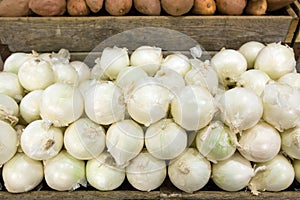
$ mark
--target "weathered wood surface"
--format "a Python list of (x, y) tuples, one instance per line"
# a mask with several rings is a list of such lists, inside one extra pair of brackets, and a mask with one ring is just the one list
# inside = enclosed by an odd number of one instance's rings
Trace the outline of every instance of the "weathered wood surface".
[[(300, 43), (300, 20), (298, 20), (298, 24), (296, 29), (295, 32), (294, 43)], [(295, 13), (297, 14), (298, 18), (300, 18), (300, 0), (297, 1), (292, 5)]]
[(99, 199), (103, 200), (110, 199), (122, 199), (126, 200), (143, 199), (154, 199), (191, 200), (197, 200), (195, 199), (204, 200), (257, 200), (262, 200), (266, 199), (271, 200), (277, 200), (281, 199), (288, 200), (299, 200), (300, 196), (300, 192), (265, 192), (257, 196), (252, 195), (249, 191), (245, 192), (232, 192), (210, 191), (201, 191), (191, 194), (175, 191), (171, 192), (155, 191), (147, 192), (131, 191), (127, 190), (125, 191), (110, 191), (106, 192), (94, 191), (82, 191), (64, 192), (42, 191), (36, 191), (20, 194), (12, 194), (5, 192), (0, 192), (0, 199), (3, 200), (17, 199), (28, 200), (36, 200), (40, 199), (47, 200), (61, 199), (68, 200), (79, 199), (83, 200), (88, 199)]
[(285, 42), (292, 45), (295, 43), (295, 35), (298, 33), (299, 29), (299, 15), (296, 13), (298, 8), (297, 7), (297, 3), (299, 2), (295, 2), (290, 6), (287, 7), (287, 11), (289, 14), (289, 15), (293, 17), (293, 19), (290, 26), (289, 30), (287, 34)]
[(98, 51), (105, 46), (111, 46), (115, 45), (128, 47), (130, 49), (134, 49), (141, 45), (147, 44), (159, 46), (166, 50), (177, 50), (181, 51), (186, 50), (195, 45), (195, 43), (200, 43), (207, 51), (219, 51), (222, 47), (231, 48), (237, 48), (247, 41), (254, 40), (266, 43), (277, 41), (285, 41), (288, 32), (294, 16), (287, 15), (278, 16), (184, 16), (180, 17), (160, 16), (132, 16), (114, 17), (110, 16), (88, 17), (31, 17), (9, 18), (4, 17), (0, 18), (0, 42), (9, 46), (10, 51), (14, 52), (19, 51), (29, 52), (32, 50), (43, 52), (52, 51), (56, 51), (62, 48), (66, 48), (73, 52), (83, 52)]

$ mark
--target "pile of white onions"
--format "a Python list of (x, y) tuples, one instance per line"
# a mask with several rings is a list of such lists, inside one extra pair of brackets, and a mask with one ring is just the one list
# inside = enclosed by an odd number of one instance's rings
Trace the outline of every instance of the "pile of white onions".
[(264, 191), (281, 191), (290, 187), (294, 180), (300, 181), (300, 75), (296, 73), (294, 53), (290, 47), (277, 43), (267, 44), (253, 41), (243, 44), (239, 50), (223, 49), (214, 55), (211, 60), (202, 60), (198, 57), (201, 53), (197, 47), (191, 49), (191, 56), (175, 53), (164, 56), (161, 47), (141, 46), (129, 54), (127, 48), (111, 47), (105, 48), (100, 58), (95, 59), (95, 66), (87, 66), (83, 61), (70, 61), (70, 52), (63, 48), (57, 53), (13, 53), (4, 63), (3, 70), (0, 75), (0, 163), (5, 190), (12, 193), (20, 193), (33, 190), (44, 180), (49, 187), (58, 191), (68, 191), (89, 185), (98, 190), (105, 191), (118, 189), (126, 179), (136, 189), (142, 191), (150, 191), (162, 186), (167, 176), (175, 187), (185, 192), (190, 193), (200, 190), (211, 180), (221, 189), (227, 191), (239, 191), (249, 188), (254, 195)]

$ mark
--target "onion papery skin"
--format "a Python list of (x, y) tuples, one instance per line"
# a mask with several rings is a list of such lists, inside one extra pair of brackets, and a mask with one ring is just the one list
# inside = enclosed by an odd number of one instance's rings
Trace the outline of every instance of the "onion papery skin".
[(293, 183), (295, 176), (294, 168), (290, 162), (287, 158), (280, 154), (276, 156), (271, 160), (267, 162), (259, 163), (255, 163), (255, 165), (256, 169), (260, 167), (264, 168), (256, 173), (256, 174), (251, 180), (249, 184), (249, 188), (254, 195), (258, 195), (260, 191), (267, 191), (276, 192), (281, 191), (286, 189)]
[(194, 148), (187, 148), (179, 157), (175, 159), (170, 161), (168, 168), (168, 174), (171, 181), (177, 188), (183, 191), (188, 193), (192, 193), (204, 187), (208, 182), (211, 175), (211, 165), (209, 161), (205, 158)]
[(87, 180), (90, 185), (98, 190), (103, 191), (110, 191), (115, 189), (119, 187), (124, 181), (126, 176), (125, 173), (125, 169), (117, 166), (113, 157), (107, 152), (104, 152), (98, 157), (87, 161), (86, 168), (86, 174)]
[(300, 159), (300, 127), (297, 126), (297, 127), (290, 129), (287, 130), (281, 133), (281, 141), (282, 139), (281, 146), (282, 150), (291, 158), (296, 159)]
[(266, 162), (272, 159), (279, 153), (281, 146), (281, 138), (279, 132), (274, 128), (270, 125), (262, 121), (261, 121), (253, 127), (244, 131), (239, 138), (239, 145), (238, 149), (241, 154), (248, 160), (254, 162)]
[(114, 83), (109, 81), (110, 82), (98, 82), (91, 87), (87, 92), (84, 98), (85, 106), (85, 112), (89, 119), (99, 124), (104, 125), (109, 125), (116, 122), (123, 120), (125, 117), (125, 106), (124, 97), (122, 92), (120, 88), (115, 85)]
[(299, 102), (300, 96), (300, 90), (297, 88), (289, 86), (285, 84), (281, 84), (276, 82), (273, 82), (266, 85), (264, 92), (262, 96), (263, 106), (264, 108), (263, 119), (274, 127), (281, 132), (295, 127), (299, 124), (300, 120), (300, 106)]
[(0, 144), (0, 167), (14, 156), (17, 151), (18, 143), (18, 137), (16, 132), (11, 125), (1, 120), (0, 121), (0, 139), (1, 137)]
[(250, 89), (236, 87), (226, 91), (221, 95), (219, 102), (220, 115), (223, 122), (229, 126), (233, 132), (237, 133), (252, 127), (258, 123), (261, 118), (263, 114), (263, 105), (260, 97), (256, 95), (253, 91), (249, 90)]
[(246, 187), (250, 181), (253, 176), (255, 175), (254, 170), (251, 165), (250, 161), (249, 161), (243, 157), (237, 152), (233, 155), (233, 156), (223, 161), (217, 162), (219, 163), (212, 164), (212, 179), (215, 184), (220, 188), (221, 188), (222, 190), (234, 192), (232, 191), (238, 191)]
[(43, 165), (41, 161), (37, 161), (30, 158), (23, 153), (18, 153), (10, 160), (4, 165), (2, 174), (5, 186), (6, 189), (11, 193), (22, 193), (27, 192), (32, 190), (36, 187), (42, 182), (44, 175)]
[(219, 121), (215, 121), (217, 122), (211, 122), (211, 124), (204, 128), (197, 131), (196, 142), (196, 146), (200, 153), (204, 156), (210, 161), (214, 163), (219, 162), (217, 161), (225, 160), (230, 157), (234, 154), (236, 150), (236, 146), (237, 138), (236, 134), (231, 131), (226, 125)]
[(48, 186), (53, 189), (57, 191), (72, 191), (78, 188), (82, 185), (86, 187), (87, 184), (86, 179), (86, 168), (84, 160), (78, 160), (73, 157), (64, 150), (62, 150), (58, 155), (48, 160), (44, 161), (44, 167), (45, 179)]
[(163, 160), (170, 160), (175, 158), (183, 152), (187, 146), (187, 134), (185, 130), (177, 124), (171, 119), (163, 119), (158, 122), (151, 125), (147, 128), (145, 135), (145, 145), (150, 154), (156, 158)]
[(204, 127), (209, 124), (213, 117), (216, 111), (215, 103), (213, 97), (207, 89), (201, 87), (201, 86), (190, 85), (185, 87), (177, 94), (176, 94), (171, 103), (171, 114), (175, 122), (185, 129), (189, 131), (198, 130)]
[(256, 58), (255, 65), (254, 63), (254, 68), (257, 69), (261, 70), (268, 74), (271, 79), (276, 80), (277, 80), (282, 76), (288, 73), (294, 72), (295, 71), (296, 63), (295, 56), (292, 48), (286, 46), (279, 43), (270, 43), (260, 51)]
[(84, 100), (78, 88), (65, 83), (55, 83), (45, 89), (42, 95), (40, 106), (40, 114), (42, 119), (48, 123), (53, 125), (57, 127), (62, 127), (66, 126), (80, 118), (83, 113), (84, 109)]
[(135, 188), (141, 191), (151, 191), (159, 187), (164, 181), (166, 177), (167, 173), (166, 162), (163, 160), (158, 159), (154, 157), (148, 152), (144, 150), (137, 156), (133, 159), (132, 159), (130, 163), (126, 168), (126, 176), (130, 184)]

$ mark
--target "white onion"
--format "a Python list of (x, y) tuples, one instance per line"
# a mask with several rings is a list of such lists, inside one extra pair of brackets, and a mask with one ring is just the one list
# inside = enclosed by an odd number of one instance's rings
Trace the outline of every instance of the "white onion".
[(240, 145), (238, 149), (242, 156), (244, 156), (247, 160), (255, 162), (264, 162), (268, 161), (272, 159), (279, 153), (281, 146), (281, 140), (279, 132), (274, 128), (270, 125), (262, 121), (258, 123), (253, 127), (244, 131), (239, 139), (239, 143)]
[(85, 112), (88, 117), (93, 121), (99, 124), (108, 125), (113, 123), (124, 119), (125, 115), (125, 104), (123, 95), (121, 89), (112, 82), (98, 82), (92, 86), (87, 92), (84, 98), (85, 102)]
[(105, 191), (113, 190), (117, 188), (122, 184), (125, 179), (125, 169), (117, 167), (114, 159), (109, 153), (105, 152), (104, 152), (98, 157), (87, 161), (86, 168), (86, 174), (87, 180), (90, 185), (98, 190)]
[(183, 77), (184, 77), (188, 70), (189, 71), (191, 67), (188, 57), (180, 53), (174, 53), (164, 57), (166, 58), (162, 61), (161, 66), (162, 69), (170, 69), (175, 71)]
[(17, 153), (15, 156), (4, 165), (2, 175), (4, 182), (5, 187), (9, 193), (20, 193), (27, 192), (33, 189), (41, 183), (43, 179), (44, 175), (43, 169), (43, 165), (41, 161), (37, 161), (30, 158), (23, 153)]
[(176, 93), (182, 89), (185, 85), (185, 81), (183, 77), (178, 73), (175, 71), (171, 69), (165, 68), (163, 68), (158, 71), (157, 72), (154, 77), (163, 85), (167, 88), (173, 93)]
[(280, 131), (286, 130), (294, 127), (300, 123), (300, 106), (299, 102), (300, 96), (300, 90), (297, 88), (289, 86), (285, 84), (275, 83), (271, 83), (266, 85), (262, 98), (264, 107), (263, 119), (270, 124)]
[(248, 70), (242, 74), (241, 75), (238, 80), (237, 85), (238, 87), (242, 87), (250, 89), (254, 92), (259, 96), (261, 96), (267, 83), (271, 80), (269, 76), (264, 72), (260, 70), (253, 69), (249, 69), (251, 70)]
[(284, 152), (290, 157), (294, 159), (300, 159), (300, 127), (294, 127), (296, 128), (286, 130), (281, 133), (281, 147)]
[(168, 175), (170, 179), (174, 186), (185, 192), (190, 193), (199, 190), (205, 186), (208, 182), (210, 178), (211, 172), (211, 166), (210, 162), (203, 157), (195, 148), (189, 148), (184, 152), (177, 158), (173, 160), (169, 163), (168, 170)]
[(187, 134), (185, 130), (178, 125), (171, 119), (163, 119), (149, 126), (146, 131), (145, 136), (145, 145), (150, 154), (156, 158), (163, 160), (170, 160), (175, 158), (183, 152), (187, 146)]
[(254, 68), (257, 69), (261, 70), (268, 74), (271, 79), (276, 80), (280, 78), (282, 76), (288, 73), (296, 71), (295, 70), (296, 62), (294, 53), (292, 48), (288, 47), (287, 45), (283, 45), (279, 43), (270, 43), (265, 47), (261, 50), (257, 56), (255, 63)]
[[(52, 57), (53, 53), (51, 53), (45, 52), (47, 53), (42, 53), (38, 54), (38, 58), (40, 58), (42, 60), (46, 61), (50, 63), (52, 63)], [(35, 53), (37, 52), (32, 52)]]
[(9, 124), (14, 125), (20, 120), (18, 118), (19, 114), (19, 107), (17, 103), (14, 99), (9, 96), (5, 94), (1, 94), (0, 92), (0, 120), (2, 120), (9, 123)]
[(236, 150), (236, 146), (237, 138), (235, 133), (234, 133), (226, 126), (221, 122), (219, 121), (215, 121), (217, 122), (212, 122), (211, 124), (204, 128), (198, 131), (197, 132), (196, 140), (195, 140), (198, 151), (210, 161), (214, 162), (215, 163), (218, 161), (224, 160), (230, 157), (234, 154)]
[(261, 99), (252, 91), (245, 88), (240, 88), (236, 87), (229, 90), (222, 94), (219, 101), (221, 120), (222, 118), (223, 122), (229, 126), (233, 132), (237, 133), (252, 127), (261, 119), (263, 112), (263, 105)]
[(105, 131), (103, 127), (93, 122), (87, 118), (80, 118), (67, 127), (64, 134), (64, 145), (69, 154), (77, 159), (84, 160), (88, 160), (99, 156), (105, 148)]
[(64, 83), (72, 85), (78, 85), (79, 80), (79, 76), (76, 71), (74, 67), (72, 67), (70, 63), (54, 62), (53, 61), (52, 67), (54, 75), (55, 82)]
[(45, 179), (48, 186), (53, 189), (59, 191), (69, 191), (74, 190), (80, 187), (80, 185), (87, 187), (86, 177), (86, 173), (85, 170), (86, 170), (84, 161), (75, 159), (75, 158), (70, 155), (64, 150), (62, 150), (58, 155), (52, 158), (45, 161), (44, 162), (44, 167)]
[(149, 76), (152, 76), (157, 72), (161, 65), (163, 59), (162, 50), (163, 49), (155, 47), (147, 46), (142, 46), (134, 50), (130, 57), (130, 64), (133, 66), (141, 67)]
[(18, 144), (18, 137), (16, 132), (11, 125), (1, 120), (0, 121), (0, 139), (1, 137), (0, 144), (0, 167), (14, 156), (17, 150)]
[(295, 173), (295, 178), (298, 183), (300, 183), (300, 160), (295, 159), (294, 161), (293, 159), (293, 166)]
[(274, 192), (281, 191), (286, 189), (293, 183), (295, 176), (294, 168), (287, 158), (280, 154), (276, 156), (271, 160), (267, 162), (261, 163), (256, 163), (255, 168), (261, 167), (265, 168), (264, 170), (260, 170), (251, 180), (249, 184), (249, 188), (253, 194), (258, 195), (260, 190), (261, 191), (270, 191)]
[(22, 99), (24, 94), (24, 90), (20, 83), (17, 75), (11, 72), (0, 72), (0, 93), (5, 94), (11, 97), (17, 101), (18, 102)]
[(54, 80), (54, 75), (51, 64), (49, 62), (42, 60), (37, 57), (32, 57), (32, 58), (23, 63), (23, 65), (19, 68), (18, 75), (19, 80), (22, 87), (28, 91), (38, 90), (40, 89), (44, 89), (50, 85), (54, 83), (55, 79)]
[(100, 62), (100, 58), (97, 58), (95, 61), (95, 65), (93, 67), (91, 71), (91, 78), (93, 79), (100, 80), (98, 81), (103, 80), (109, 80), (109, 76), (108, 78), (104, 73), (104, 69), (101, 67)]
[(142, 128), (137, 123), (132, 120), (122, 120), (124, 121), (117, 122), (113, 124), (108, 128), (106, 136), (106, 142), (107, 150), (112, 156), (115, 160), (118, 166), (127, 166), (129, 161), (138, 155), (142, 149), (144, 144), (144, 133)]
[[(69, 51), (69, 50), (63, 48), (61, 49), (56, 53), (54, 52), (50, 53), (52, 54), (48, 53), (46, 53), (39, 55), (42, 57), (46, 60), (49, 60), (52, 64), (57, 63), (69, 63), (71, 56), (70, 52)], [(50, 61), (49, 59), (50, 57)]]
[(184, 76), (187, 85), (198, 85), (203, 87), (207, 89), (214, 95), (217, 93), (218, 84), (219, 84), (218, 76), (216, 72), (210, 65), (210, 63), (208, 60), (204, 62), (198, 59), (192, 59), (190, 60), (192, 67), (186, 74), (185, 77)]
[(289, 85), (293, 87), (296, 87), (300, 89), (300, 74), (298, 73), (288, 73), (284, 75), (279, 78), (278, 81), (280, 83)]
[(7, 72), (11, 72), (17, 74), (18, 74), (19, 69), (23, 63), (27, 61), (27, 60), (31, 58), (31, 56), (32, 55), (21, 52), (15, 52), (17, 53), (13, 53), (8, 57), (6, 59), (3, 66), (3, 71)]
[(122, 69), (128, 67), (130, 63), (128, 54), (128, 50), (125, 48), (119, 48), (115, 46), (113, 48), (107, 47), (103, 50), (100, 60), (100, 66), (103, 70), (104, 74), (111, 80), (115, 80)]
[(90, 78), (91, 74), (91, 70), (90, 69), (84, 62), (80, 61), (73, 61), (69, 63), (71, 64), (70, 65), (74, 68), (77, 73), (78, 77), (78, 82), (80, 83), (84, 81), (85, 80), (91, 79)]
[(148, 191), (148, 192), (157, 188), (163, 183), (166, 177), (167, 173), (166, 162), (162, 160), (160, 160), (154, 157), (149, 153), (146, 151), (142, 151), (140, 154), (130, 161), (130, 163), (126, 168), (126, 176), (130, 184), (135, 188), (141, 191)]
[(247, 61), (247, 69), (252, 69), (254, 66), (255, 61), (257, 56), (261, 49), (265, 47), (265, 45), (259, 42), (255, 41), (251, 41), (244, 43), (239, 49), (238, 51), (243, 54)]
[(190, 51), (191, 56), (195, 59), (197, 58), (201, 58), (201, 57), (203, 53), (203, 52), (202, 48), (199, 44), (189, 49)]
[(129, 114), (133, 119), (139, 123), (144, 124), (146, 127), (158, 121), (166, 116), (168, 111), (169, 107), (170, 100), (173, 94), (169, 90), (169, 89), (160, 83), (155, 79), (151, 77), (148, 77), (137, 82), (133, 89), (127, 95), (127, 109)]
[(85, 80), (80, 83), (78, 87), (79, 90), (83, 97), (85, 97), (87, 93), (87, 91), (95, 85), (97, 84), (97, 80), (93, 79), (87, 79), (89, 80)]
[(250, 180), (255, 174), (254, 170), (251, 165), (250, 161), (247, 160), (238, 153), (236, 152), (234, 155), (227, 159), (214, 164), (212, 164), (212, 179), (215, 184), (220, 188), (223, 190), (228, 191), (238, 191), (246, 187), (248, 184)]
[(123, 68), (119, 73), (116, 80), (116, 85), (123, 89), (124, 93), (126, 93), (135, 85), (138, 80), (148, 77), (147, 73), (141, 68), (139, 67), (135, 67), (131, 66), (129, 67)]
[(223, 49), (212, 57), (211, 61), (211, 65), (217, 73), (219, 78), (220, 83), (224, 85), (225, 86), (234, 86), (240, 75), (246, 71), (247, 67), (247, 62), (244, 56), (239, 52), (235, 50), (231, 49)]
[(177, 123), (185, 129), (190, 131), (193, 130), (198, 130), (204, 127), (209, 124), (213, 117), (216, 111), (213, 97), (207, 89), (201, 87), (201, 86), (190, 85), (185, 87), (176, 95), (172, 101), (171, 106), (171, 113), (173, 117), (175, 122)]
[(55, 83), (44, 90), (41, 101), (40, 106), (40, 114), (42, 119), (51, 124), (55, 126), (60, 127), (66, 126), (71, 123), (78, 119), (83, 114), (84, 108), (84, 101), (82, 96), (79, 90), (75, 87), (65, 83)]
[(47, 128), (48, 125), (42, 120), (36, 120), (27, 125), (23, 132), (21, 136), (21, 147), (24, 153), (29, 157), (36, 160), (45, 160), (53, 157), (57, 155), (60, 151), (63, 145), (63, 132), (60, 128), (52, 127), (54, 126), (48, 127)]
[(20, 114), (24, 120), (28, 123), (32, 122), (41, 118), (40, 115), (40, 105), (42, 97), (43, 91), (44, 90), (34, 90), (24, 96), (20, 103)]

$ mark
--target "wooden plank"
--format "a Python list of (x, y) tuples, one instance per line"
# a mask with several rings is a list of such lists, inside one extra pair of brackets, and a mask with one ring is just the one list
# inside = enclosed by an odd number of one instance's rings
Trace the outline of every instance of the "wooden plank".
[(159, 46), (166, 50), (177, 50), (182, 51), (187, 50), (196, 43), (200, 43), (207, 51), (218, 51), (223, 47), (236, 49), (246, 42), (252, 40), (256, 40), (265, 43), (277, 41), (284, 41), (290, 27), (293, 17), (289, 15), (284, 15), (280, 16), (184, 16), (180, 17), (162, 16), (131, 16), (115, 17), (109, 16), (87, 17), (40, 17), (0, 18), (0, 41), (4, 44), (8, 45), (11, 52), (21, 51), (28, 52), (35, 50), (40, 52), (57, 51), (61, 48), (66, 48), (73, 52), (80, 52), (101, 51), (102, 46), (111, 46), (115, 45), (128, 47), (130, 49), (134, 49), (141, 45), (147, 44)]
[(263, 199), (274, 200), (284, 199), (291, 200), (298, 200), (300, 197), (300, 193), (298, 192), (287, 191), (283, 192), (264, 192), (256, 196), (252, 195), (249, 191), (230, 192), (218, 191), (200, 191), (190, 194), (182, 192), (172, 191), (167, 192), (163, 191), (153, 191), (149, 192), (129, 191), (130, 190), (122, 191), (107, 191), (109, 192), (94, 191), (88, 190), (90, 191), (79, 191), (65, 192), (43, 191), (34, 191), (25, 193), (17, 194), (13, 194), (5, 192), (0, 192), (0, 199), (3, 200), (17, 199), (28, 200), (36, 200), (41, 199), (45, 200), (62, 199), (66, 200), (81, 199), (83, 200), (88, 199), (99, 199), (103, 200), (114, 199), (155, 199), (190, 200), (230, 200), (265, 200)]
[(13, 199), (32, 200), (36, 200), (40, 199), (47, 200), (60, 199), (69, 200), (78, 199), (82, 200), (89, 199), (99, 199), (103, 200), (112, 199), (159, 199), (160, 197), (160, 192), (158, 191), (147, 192), (131, 191), (126, 191), (122, 190), (118, 191), (109, 191), (105, 192), (95, 191), (84, 191), (80, 190), (80, 191), (65, 192), (43, 191), (34, 191), (25, 193), (17, 194), (13, 194), (5, 192), (0, 192), (0, 199), (3, 200)]
[(293, 45), (295, 41), (294, 40), (295, 34), (298, 32), (299, 28), (298, 29), (299, 23), (299, 15), (296, 14), (295, 11), (291, 6), (287, 6), (287, 11), (289, 14), (289, 15), (293, 17), (293, 19), (290, 25), (289, 31), (288, 31), (285, 42), (289, 44)]
[(214, 191), (200, 191), (193, 194), (184, 194), (182, 195), (182, 199), (189, 200), (197, 200), (195, 199), (202, 200), (212, 200), (210, 199), (219, 200), (241, 200), (239, 199), (246, 200), (262, 200), (266, 199), (271, 200), (271, 199), (276, 200), (280, 199), (297, 200), (300, 198), (300, 193), (298, 192), (264, 192), (260, 194), (257, 196), (252, 195), (249, 191), (247, 192), (242, 192), (244, 191), (238, 192), (234, 192)]
[[(296, 28), (294, 42), (296, 43), (300, 43), (300, 19), (299, 18), (297, 30)], [(295, 2), (294, 1), (293, 8), (295, 12), (298, 16), (298, 19), (299, 17), (300, 18), (300, 2), (299, 0)]]

